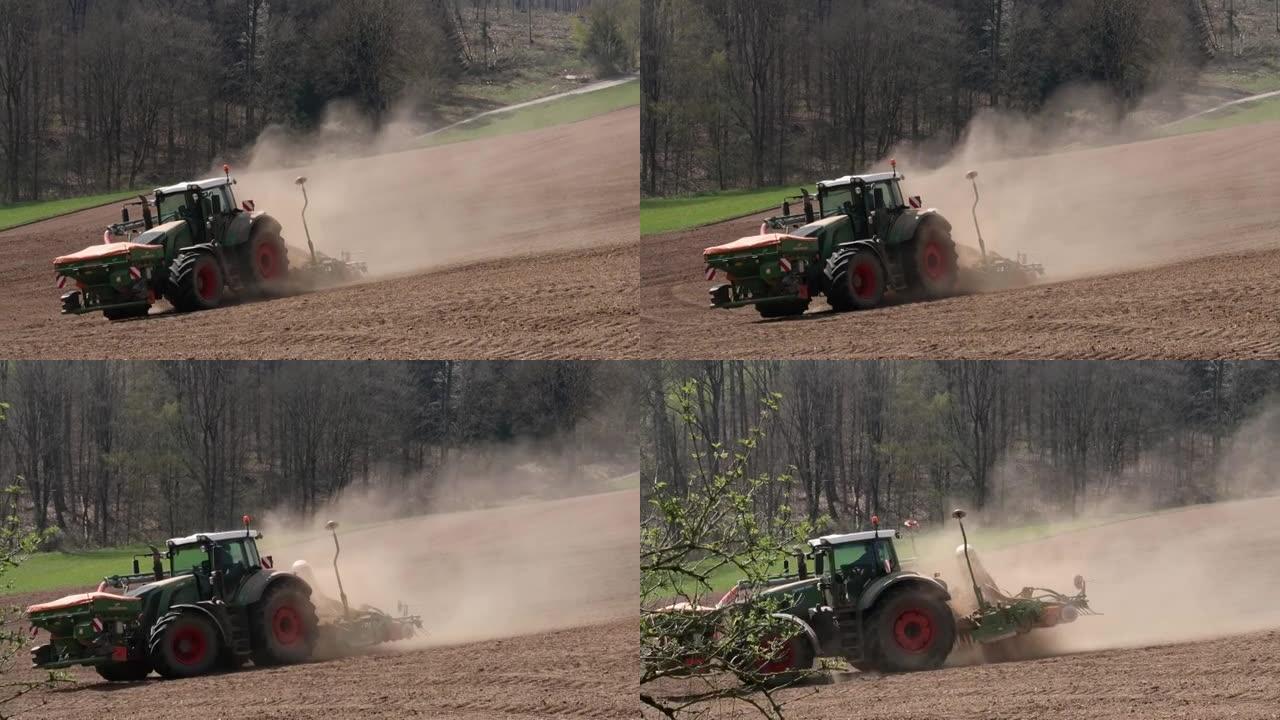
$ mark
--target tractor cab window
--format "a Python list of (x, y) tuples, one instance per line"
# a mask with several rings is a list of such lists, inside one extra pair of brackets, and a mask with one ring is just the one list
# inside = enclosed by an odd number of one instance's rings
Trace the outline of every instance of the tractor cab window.
[(199, 544), (174, 547), (171, 560), (172, 564), (172, 570), (174, 574), (190, 573), (198, 570), (206, 573), (210, 571), (207, 553)]
[(879, 540), (877, 543), (877, 555), (882, 563), (888, 560), (887, 572), (893, 572), (901, 569), (900, 563), (896, 552), (896, 548), (893, 542), (886, 540)]
[(837, 547), (834, 551), (834, 563), (836, 568), (843, 568), (850, 565), (859, 567), (864, 566), (873, 561), (866, 544), (853, 544)]
[(181, 212), (186, 208), (187, 202), (185, 193), (178, 193), (164, 196), (157, 204), (158, 216), (157, 221), (162, 223), (180, 219), (182, 216)]
[(868, 188), (872, 201), (870, 208), (874, 210), (879, 208), (894, 209), (904, 206), (896, 182), (883, 181), (871, 184)]
[(840, 211), (846, 202), (852, 202), (853, 198), (852, 188), (849, 185), (841, 188), (834, 188), (824, 189), (820, 197), (820, 204), (823, 215), (830, 213)]
[(234, 209), (234, 200), (229, 187), (224, 185), (207, 191), (207, 195), (210, 199), (210, 206), (214, 206), (214, 198), (217, 198), (217, 206), (222, 213), (227, 213)]

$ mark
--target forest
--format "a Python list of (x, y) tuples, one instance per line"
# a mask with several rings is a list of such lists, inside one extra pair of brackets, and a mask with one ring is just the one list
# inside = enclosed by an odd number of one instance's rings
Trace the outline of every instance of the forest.
[[(159, 184), (232, 160), (269, 125), (306, 129), (319, 124), (331, 102), (347, 101), (376, 127), (397, 109), (429, 121), (459, 82), (502, 83), (529, 58), (544, 29), (583, 25), (577, 49), (605, 71), (630, 71), (636, 52), (621, 11), (630, 0), (364, 0), (0, 0), (0, 203), (59, 198)], [(543, 55), (560, 51), (539, 47)]]
[(19, 486), (26, 524), (38, 530), (57, 529), (51, 545), (65, 547), (106, 546), (234, 526), (242, 515), (278, 511), (305, 518), (346, 494), (389, 497), (395, 513), (406, 516), (474, 501), (495, 502), (530, 497), (554, 497), (606, 489), (615, 478), (635, 473), (640, 367), (629, 363), (543, 362), (11, 362), (0, 363), (0, 486)]
[(739, 451), (748, 455), (746, 478), (774, 478), (756, 500), (760, 517), (775, 517), (784, 506), (796, 516), (818, 523), (825, 517), (837, 528), (861, 527), (871, 515), (938, 520), (957, 504), (1009, 523), (1071, 517), (1085, 512), (1145, 510), (1280, 491), (1275, 469), (1280, 458), (1280, 365), (1266, 362), (979, 362), (975, 361), (735, 362), (674, 362), (651, 365), (647, 373), (641, 455), (642, 491), (651, 497), (656, 484), (679, 497), (691, 477), (707, 478), (724, 472)]
[[(1089, 109), (1107, 118), (1135, 108), (1149, 91), (1186, 82), (1221, 42), (1234, 52), (1235, 0), (1050, 0), (649, 0), (642, 18), (642, 191), (649, 196), (665, 196), (720, 189), (777, 185), (858, 171), (904, 147), (939, 156), (960, 140), (971, 120), (981, 112), (1044, 113), (1071, 88), (1090, 88)], [(1228, 19), (1229, 31), (1219, 38), (1214, 29), (1219, 4)]]

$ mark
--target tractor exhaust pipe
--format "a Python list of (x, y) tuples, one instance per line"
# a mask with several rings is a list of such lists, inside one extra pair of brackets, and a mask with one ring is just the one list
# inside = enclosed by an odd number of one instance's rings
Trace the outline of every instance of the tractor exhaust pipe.
[(985, 264), (987, 260), (987, 254), (985, 248), (985, 243), (981, 233), (976, 210), (980, 201), (980, 197), (976, 181), (978, 173), (975, 169), (966, 173), (965, 177), (970, 180), (973, 186), (975, 194), (975, 202), (973, 206), (972, 211), (983, 263)]
[[(305, 217), (305, 213), (309, 203), (309, 199), (305, 187), (307, 180), (306, 176), (299, 176), (294, 183), (300, 187), (304, 196), (304, 206), (301, 214), (309, 250), (311, 257), (312, 265), (316, 264), (316, 255)], [(336, 542), (336, 532), (335, 534), (335, 544)]]
[(339, 590), (341, 600), (344, 610), (344, 617), (349, 617), (349, 608), (348, 599), (344, 590), (338, 568), (338, 558), (340, 554), (340, 547), (336, 532), (338, 525), (337, 521), (328, 521), (325, 526), (332, 533), (335, 545), (335, 554), (333, 564)]
[(969, 553), (969, 546), (967, 540), (967, 535), (962, 520), (967, 514), (963, 509), (955, 509), (951, 515), (957, 520), (961, 530), (964, 554), (976, 600), (980, 609), (986, 609), (986, 604), (981, 589), (976, 579)]

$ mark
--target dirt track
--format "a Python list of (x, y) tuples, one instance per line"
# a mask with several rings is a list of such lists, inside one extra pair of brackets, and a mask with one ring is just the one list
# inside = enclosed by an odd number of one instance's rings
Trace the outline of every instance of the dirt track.
[[(701, 249), (756, 232), (765, 214), (685, 232), (643, 238), (641, 245), (641, 332), (647, 353), (664, 358), (828, 358), (851, 357), (930, 358), (1280, 358), (1280, 206), (1280, 123), (1227, 130), (979, 166), (984, 200), (980, 212), (989, 247), (1008, 256), (1026, 250), (1050, 272), (1049, 282), (1040, 286), (836, 315), (819, 299), (803, 319), (765, 322), (751, 309), (716, 311), (708, 310)], [(908, 167), (906, 187), (953, 220), (957, 243), (975, 245), (969, 211), (973, 197), (960, 165), (916, 178)]]
[[(843, 673), (830, 685), (817, 684), (785, 691), (789, 717), (822, 720), (850, 718), (1277, 718), (1280, 714), (1280, 609), (1273, 600), (1280, 591), (1280, 578), (1273, 570), (1280, 545), (1280, 530), (1274, 523), (1280, 500), (1275, 498), (1188, 508), (1065, 534), (982, 557), (1007, 592), (1032, 583), (1068, 589), (1072, 573), (1081, 572), (1089, 581), (1090, 604), (1103, 615), (1083, 617), (1071, 624), (1039, 633), (1042, 659), (987, 665), (963, 665), (921, 674), (886, 676)], [(723, 705), (713, 717), (751, 717), (733, 705)], [(972, 662), (959, 650), (952, 660)], [(947, 575), (950, 565), (929, 565)], [(958, 540), (937, 543), (953, 549)]]
[[(494, 510), (433, 516), (350, 531), (343, 539), (344, 581), (353, 602), (384, 603), (397, 596), (423, 614), (429, 636), (416, 647), (398, 643), (365, 655), (298, 666), (247, 671), (180, 681), (151, 680), (135, 684), (105, 684), (91, 671), (75, 670), (76, 685), (23, 698), (19, 720), (68, 720), (92, 717), (167, 720), (174, 717), (328, 720), (363, 718), (605, 718), (634, 716), (638, 667), (634, 598), (638, 580), (638, 492), (630, 491)], [(333, 549), (318, 533), (312, 542), (272, 549), (269, 531), (263, 545), (284, 568), (305, 548), (325, 555), (310, 557), (322, 582)], [(369, 579), (374, 568), (383, 575), (380, 583)], [(25, 604), (37, 596), (9, 599)], [(13, 674), (31, 678), (26, 669)]]
[[(144, 320), (111, 324), (98, 314), (67, 318), (59, 315), (58, 290), (53, 286), (52, 257), (98, 242), (106, 225), (120, 218), (117, 206), (99, 208), (0, 233), (0, 332), (8, 358), (349, 359), (418, 358), (618, 358), (632, 353), (639, 319), (635, 308), (638, 193), (638, 109), (632, 108), (570, 125), (475, 142), (332, 163), (311, 170), (312, 205), (308, 216), (318, 249), (334, 254), (346, 249), (369, 261), (379, 276), (359, 285), (179, 317), (162, 303)], [(299, 245), (304, 237), (296, 219), (301, 203), (288, 172), (246, 178), (237, 192), (283, 220), (290, 245)]]

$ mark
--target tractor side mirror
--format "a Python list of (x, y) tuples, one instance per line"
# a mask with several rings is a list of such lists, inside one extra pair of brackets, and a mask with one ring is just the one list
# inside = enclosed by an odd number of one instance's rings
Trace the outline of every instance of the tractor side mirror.
[(127, 207), (122, 207), (121, 212), (122, 223), (129, 223), (130, 221), (129, 211)]
[(965, 178), (970, 180), (974, 180), (978, 177), (978, 173), (976, 170), (972, 170), (966, 173)]
[(140, 574), (140, 566), (138, 558), (134, 558), (132, 562), (132, 570), (134, 575)]
[(824, 566), (825, 562), (823, 553), (819, 553), (814, 556), (814, 571), (815, 575), (822, 575), (824, 572)]
[(1084, 578), (1080, 575), (1076, 575), (1073, 580), (1074, 587), (1081, 592), (1084, 592), (1086, 586)]
[(784, 559), (783, 566), (784, 571), (784, 575), (790, 575), (790, 565), (789, 560)]
[(791, 209), (789, 200), (784, 200), (781, 208), (783, 216), (788, 216), (791, 214), (790, 211)]
[(960, 509), (955, 509), (952, 513), (952, 517), (958, 520), (965, 518), (967, 514), (964, 510)]

